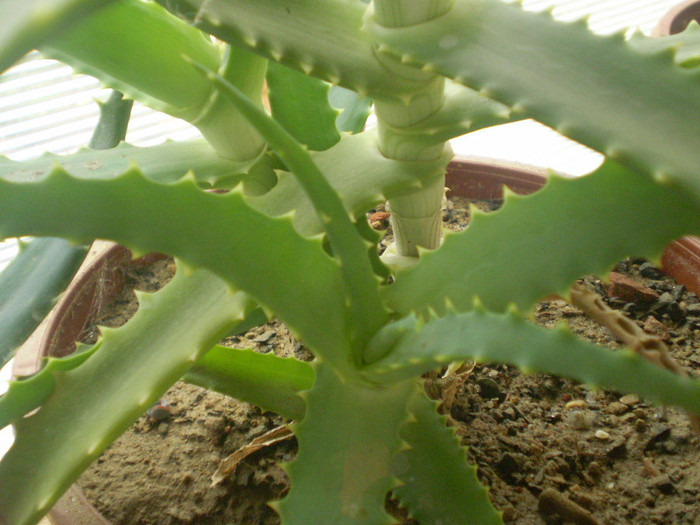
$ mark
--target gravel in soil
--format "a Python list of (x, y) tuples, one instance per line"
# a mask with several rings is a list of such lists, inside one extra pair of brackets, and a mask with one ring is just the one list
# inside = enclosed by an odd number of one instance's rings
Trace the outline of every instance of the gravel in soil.
[[(504, 512), (505, 522), (521, 524), (700, 524), (700, 439), (692, 432), (686, 415), (675, 409), (661, 409), (636, 396), (594, 390), (565, 379), (543, 375), (523, 375), (514, 367), (477, 365), (465, 370), (447, 413), (471, 461), (479, 466), (479, 479), (488, 486), (495, 506)], [(157, 421), (145, 414), (87, 470), (78, 483), (100, 511), (116, 524), (277, 524), (280, 520), (264, 502), (282, 497), (288, 489), (288, 479), (279, 464), (294, 458), (296, 442), (290, 439), (265, 448), (247, 457), (227, 479), (212, 488), (211, 477), (221, 460), (256, 437), (283, 423), (279, 416), (216, 393), (178, 382), (164, 396), (169, 415)], [(627, 259), (614, 270), (654, 292), (656, 299), (630, 301), (623, 295), (610, 292), (610, 286), (591, 276), (584, 278), (585, 286), (600, 293), (611, 307), (624, 311), (640, 326), (663, 337), (675, 359), (693, 376), (700, 370), (700, 303), (697, 297), (669, 279), (643, 259)], [(536, 322), (550, 328), (565, 320), (579, 336), (614, 349), (619, 346), (610, 332), (561, 299), (539, 303), (533, 313)], [(309, 360), (314, 357), (276, 320), (248, 332), (225, 340), (225, 344)], [(444, 226), (459, 230), (468, 219), (462, 199), (451, 199), (444, 215)], [(426, 380), (432, 395), (444, 395), (451, 386), (438, 378)], [(391, 498), (387, 505), (402, 523), (414, 524)], [(152, 277), (157, 280), (173, 270), (164, 262)], [(487, 211), (497, 208), (498, 203), (480, 202), (475, 205)], [(128, 292), (115, 303), (134, 303)]]

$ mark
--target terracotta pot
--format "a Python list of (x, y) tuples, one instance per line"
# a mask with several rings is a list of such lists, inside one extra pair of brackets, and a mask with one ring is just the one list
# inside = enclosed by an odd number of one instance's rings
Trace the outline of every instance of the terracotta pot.
[(450, 194), (474, 199), (487, 200), (498, 200), (503, 198), (503, 186), (507, 187), (512, 191), (519, 194), (529, 194), (541, 188), (546, 182), (546, 170), (521, 166), (510, 163), (500, 163), (456, 157), (448, 166), (446, 174), (446, 185), (450, 190)]
[(688, 25), (693, 20), (700, 22), (700, 1), (696, 0), (690, 0), (679, 4), (667, 12), (652, 33), (653, 36), (665, 36), (675, 34), (683, 31)]
[[(693, 236), (688, 236), (671, 243), (664, 253), (662, 259), (662, 269), (665, 273), (690, 290), (700, 295), (700, 238)], [(670, 10), (662, 19), (654, 30), (653, 35), (659, 37), (671, 35), (681, 32), (694, 20), (700, 23), (700, 0), (690, 0), (679, 4)]]
[[(71, 352), (84, 329), (89, 322), (100, 315), (99, 304), (106, 304), (120, 292), (125, 282), (125, 271), (130, 264), (145, 264), (164, 255), (152, 254), (132, 262), (130, 250), (112, 243), (97, 241), (92, 247), (86, 260), (66, 292), (47, 318), (20, 349), (17, 354), (13, 371), (16, 376), (30, 375), (39, 369), (42, 356), (51, 355), (65, 355)], [(503, 184), (518, 194), (529, 194), (541, 188), (547, 182), (542, 169), (457, 158), (448, 165), (446, 183), (452, 194), (480, 200), (503, 199)], [(673, 242), (665, 252), (663, 261), (665, 271), (679, 282), (700, 294), (700, 239), (690, 238)], [(73, 485), (48, 514), (48, 520), (55, 525), (109, 525), (108, 521), (87, 501), (77, 485)], [(100, 301), (92, 300), (99, 289)], [(104, 284), (98, 289), (98, 282)]]

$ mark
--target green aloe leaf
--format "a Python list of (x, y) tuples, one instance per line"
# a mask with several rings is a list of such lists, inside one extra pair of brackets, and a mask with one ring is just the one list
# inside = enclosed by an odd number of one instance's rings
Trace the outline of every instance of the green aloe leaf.
[(358, 1), (332, 0), (232, 0), (158, 0), (165, 8), (205, 31), (228, 43), (251, 50), (266, 57), (336, 85), (340, 85), (364, 95), (392, 96), (410, 91), (414, 87), (409, 79), (397, 78), (376, 59), (370, 35), (362, 30), (363, 20), (367, 6)]
[(404, 380), (453, 361), (474, 360), (478, 362), (495, 362), (513, 364), (526, 373), (547, 373), (574, 379), (592, 386), (610, 389), (626, 393), (634, 392), (657, 403), (679, 406), (695, 414), (700, 414), (700, 379), (679, 376), (650, 362), (628, 349), (613, 351), (581, 340), (564, 325), (555, 330), (548, 330), (512, 313), (493, 314), (480, 307), (469, 313), (450, 313), (442, 318), (431, 319), (424, 324), (409, 318), (399, 325), (385, 328), (395, 339), (389, 353), (366, 369), (367, 378), (383, 382)]
[(329, 104), (340, 111), (335, 123), (338, 130), (342, 132), (348, 132), (353, 134), (360, 133), (364, 128), (366, 122), (371, 110), (372, 102), (371, 98), (367, 96), (362, 97), (355, 92), (339, 86), (332, 86), (328, 94)]
[(131, 114), (133, 104), (133, 100), (125, 100), (122, 93), (113, 90), (105, 103), (99, 102), (100, 116), (98, 123), (89, 142), (89, 148), (97, 150), (102, 150), (114, 148), (125, 139)]
[[(338, 144), (323, 152), (312, 152), (311, 157), (321, 172), (341, 198), (348, 214), (357, 222), (368, 209), (389, 198), (420, 189), (442, 175), (449, 160), (448, 154), (435, 161), (402, 161), (389, 159), (383, 156), (379, 149), (376, 131), (369, 131), (356, 135), (343, 137)], [(289, 172), (278, 172), (279, 178), (276, 186), (262, 196), (249, 199), (253, 206), (269, 215), (278, 216), (294, 211), (294, 225), (304, 235), (313, 235), (323, 232), (323, 227), (310, 201), (296, 178)]]
[[(55, 385), (39, 411), (13, 421), (16, 433), (15, 442), (0, 462), (0, 522), (21, 525), (36, 522), (91, 462), (156, 401), (198, 359), (203, 355), (255, 305), (244, 293), (231, 291), (224, 281), (207, 271), (187, 269), (178, 261), (178, 273), (168, 285), (154, 295), (140, 295), (141, 308), (126, 325), (118, 329), (103, 329), (103, 338), (98, 348), (77, 367), (49, 366), (37, 376)], [(7, 403), (12, 406), (18, 390), (12, 384), (7, 394)], [(81, 359), (81, 355), (68, 357), (69, 361)], [(45, 435), (46, 428), (51, 429), (50, 439)]]
[(0, 276), (0, 368), (11, 358), (18, 347), (34, 330), (52, 307), (59, 294), (65, 289), (85, 257), (88, 249), (84, 246), (73, 246), (61, 239), (46, 238), (34, 240), (22, 248), (20, 252)]
[(459, 311), (470, 311), (477, 296), (488, 310), (503, 311), (512, 303), (525, 312), (537, 301), (550, 294), (564, 295), (576, 279), (587, 273), (604, 274), (620, 259), (632, 255), (655, 259), (669, 241), (686, 234), (700, 232), (700, 203), (673, 184), (659, 183), (608, 160), (593, 174), (573, 180), (552, 176), (545, 188), (530, 196), (508, 195), (502, 208), (488, 216), (472, 208), (473, 219), (466, 231), (447, 235), (440, 250), (424, 253), (416, 267), (397, 274), (395, 283), (385, 288), (386, 300), (393, 309), (406, 315), (415, 310), (424, 316), (430, 308), (440, 313), (446, 311), (446, 301)]
[(274, 505), (286, 525), (304, 525), (319, 523), (334, 523), (340, 525), (374, 525), (392, 522), (384, 510), (385, 496), (394, 483), (390, 460), (399, 449), (400, 443), (398, 432), (399, 426), (406, 418), (406, 404), (415, 390), (415, 382), (411, 380), (385, 388), (370, 384), (343, 380), (327, 365), (320, 363), (315, 366), (316, 378), (313, 388), (303, 395), (307, 404), (306, 416), (301, 423), (291, 425), (300, 445), (296, 460), (286, 468), (290, 478), (291, 488), (285, 499)]
[(78, 178), (100, 178), (105, 180), (115, 178), (122, 174), (134, 163), (148, 179), (163, 183), (174, 182), (190, 173), (198, 183), (205, 187), (215, 185), (218, 180), (238, 174), (239, 180), (251, 164), (247, 162), (239, 163), (221, 158), (206, 141), (199, 139), (179, 142), (168, 141), (160, 145), (143, 148), (124, 143), (112, 149), (97, 151), (85, 148), (69, 155), (45, 154), (38, 158), (20, 161), (11, 160), (5, 157), (0, 157), (0, 178), (18, 182), (30, 182), (48, 174), (58, 165)]
[[(338, 265), (324, 252), (321, 239), (305, 239), (296, 233), (289, 218), (271, 218), (249, 207), (238, 190), (223, 194), (204, 193), (189, 176), (171, 184), (160, 184), (147, 179), (134, 167), (118, 177), (105, 180), (72, 177), (59, 168), (33, 182), (13, 182), (0, 180), (0, 235), (60, 236), (81, 241), (99, 238), (114, 240), (141, 253), (156, 251), (173, 255), (194, 266), (207, 268), (224, 278), (234, 287), (249, 292), (253, 298), (283, 319), (291, 329), (302, 335), (311, 348), (339, 366), (349, 366), (350, 350), (343, 345), (346, 319), (343, 283)], [(289, 252), (297, 257), (294, 264), (280, 265), (280, 261), (288, 260)]]
[(345, 300), (349, 312), (351, 344), (354, 350), (353, 357), (359, 364), (359, 352), (387, 319), (387, 312), (380, 303), (377, 288), (378, 279), (366, 254), (370, 246), (359, 234), (347, 213), (340, 198), (303, 146), (233, 85), (220, 76), (201, 65), (194, 64), (197, 69), (206, 74), (219, 91), (230, 100), (268, 142), (270, 146), (296, 177), (312, 204), (323, 226), (342, 273), (345, 289)]
[(436, 145), (458, 136), (487, 127), (510, 122), (519, 118), (509, 107), (493, 100), (473, 90), (448, 80), (445, 85), (445, 101), (442, 107), (432, 115), (409, 128), (402, 128), (401, 133), (405, 135), (413, 135), (412, 140), (424, 146)]
[(183, 53), (215, 69), (219, 66), (220, 58), (218, 49), (198, 31), (172, 16), (154, 3), (137, 0), (126, 0), (113, 3), (74, 25), (71, 30), (54, 36), (39, 49), (42, 53), (70, 65), (76, 70), (98, 78), (102, 83), (154, 108), (188, 120), (196, 118), (211, 96), (211, 88), (206, 80), (194, 72), (182, 58)]
[(14, 2), (7, 0), (0, 3), (0, 59), (0, 74), (26, 53), (36, 48), (46, 40), (88, 16), (97, 9), (109, 3), (111, 0), (55, 0), (51, 1), (41, 0), (32, 0), (20, 2)]
[(700, 196), (700, 179), (696, 172), (700, 159), (696, 142), (700, 132), (700, 99), (697, 95), (700, 84), (700, 76), (676, 65), (670, 52), (664, 50), (654, 55), (639, 51), (625, 41), (622, 35), (603, 37), (592, 35), (584, 21), (567, 24), (554, 21), (548, 13), (525, 12), (520, 6), (495, 0), (456, 0), (452, 9), (446, 14), (423, 24), (396, 29), (371, 24), (371, 31), (383, 49), (428, 69), (435, 70), (514, 108), (514, 112), (524, 117), (531, 117), (594, 149), (647, 174), (661, 174), (675, 179)]
[(650, 54), (656, 54), (665, 52), (673, 56), (675, 61), (682, 67), (691, 69), (700, 65), (700, 25), (693, 20), (688, 27), (682, 32), (677, 34), (656, 38), (648, 37), (640, 33), (635, 33), (629, 40), (629, 44), (634, 48), (642, 52)]
[(28, 378), (11, 381), (7, 393), (0, 397), (0, 429), (19, 419), (33, 410), (41, 406), (52, 394), (56, 386), (56, 379), (60, 372), (65, 372), (76, 368), (92, 355), (100, 344), (96, 344), (89, 348), (64, 358), (49, 358), (40, 372)]
[(217, 345), (206, 353), (182, 378), (187, 382), (215, 390), (240, 400), (254, 404), (264, 410), (272, 411), (292, 420), (302, 419), (305, 412), (305, 403), (298, 393), (313, 386), (314, 372), (311, 364), (291, 358), (281, 358), (271, 354), (262, 354), (249, 350), (241, 350)]
[(467, 523), (477, 525), (495, 525), (503, 523), (500, 512), (496, 511), (489, 499), (487, 491), (479, 482), (476, 475), (476, 467), (469, 465), (453, 429), (446, 426), (446, 417), (439, 416), (436, 411), (437, 404), (429, 400), (423, 392), (417, 390), (407, 406), (412, 417), (401, 427), (400, 437), (406, 442), (406, 448), (402, 449), (393, 460), (393, 470), (401, 484), (392, 491), (409, 510), (411, 516), (420, 523)]
[(299, 142), (306, 145), (310, 150), (321, 151), (328, 149), (341, 139), (335, 124), (338, 112), (331, 107), (328, 101), (329, 84), (272, 61), (268, 66), (267, 75), (268, 94), (272, 116), (279, 123)]

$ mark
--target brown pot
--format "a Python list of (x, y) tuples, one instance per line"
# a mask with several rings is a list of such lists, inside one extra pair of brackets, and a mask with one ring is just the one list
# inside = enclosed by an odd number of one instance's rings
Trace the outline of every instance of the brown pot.
[[(662, 258), (662, 270), (668, 275), (687, 288), (700, 296), (700, 238), (693, 236), (687, 236), (670, 244), (665, 251)], [(662, 19), (653, 32), (653, 36), (661, 37), (675, 34), (681, 32), (694, 20), (700, 23), (700, 0), (690, 0), (679, 4), (670, 10)]]
[[(74, 350), (75, 343), (89, 322), (100, 315), (99, 304), (107, 304), (120, 292), (124, 284), (125, 271), (130, 264), (145, 264), (155, 259), (165, 257), (159, 254), (151, 254), (132, 262), (130, 250), (112, 243), (97, 241), (64, 295), (44, 321), (17, 353), (13, 370), (15, 376), (30, 375), (38, 370), (43, 356), (54, 355), (66, 355)], [(516, 193), (529, 194), (541, 188), (547, 182), (543, 170), (515, 165), (456, 158), (448, 166), (446, 182), (451, 194), (479, 200), (503, 199), (503, 184)], [(671, 244), (664, 254), (664, 270), (679, 282), (700, 294), (700, 241), (696, 238), (684, 238)], [(89, 503), (77, 485), (73, 485), (55, 505), (48, 515), (49, 523), (56, 525), (109, 525), (108, 521)], [(98, 290), (101, 296), (99, 301), (92, 300)], [(98, 289), (97, 282), (108, 283)]]
[[(166, 256), (159, 254), (150, 254), (132, 261), (130, 250), (117, 244), (105, 241), (94, 241), (85, 260), (59, 301), (34, 332), (17, 351), (13, 365), (13, 375), (17, 377), (28, 376), (39, 370), (43, 357), (68, 355), (75, 350), (75, 342), (82, 338), (87, 327), (102, 314), (104, 309), (123, 289), (127, 269), (131, 266), (145, 265)], [(89, 503), (77, 485), (73, 485), (58, 501), (40, 525), (109, 525), (108, 521)]]
[(688, 26), (690, 22), (694, 20), (700, 23), (700, 1), (696, 0), (689, 0), (677, 5), (667, 12), (654, 30), (652, 35), (657, 37), (671, 35), (681, 32)]

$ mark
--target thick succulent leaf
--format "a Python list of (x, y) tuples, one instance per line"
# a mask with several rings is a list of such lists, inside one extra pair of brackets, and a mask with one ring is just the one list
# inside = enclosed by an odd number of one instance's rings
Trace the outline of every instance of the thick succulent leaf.
[(33, 182), (11, 182), (0, 180), (0, 236), (30, 235), (63, 237), (85, 241), (96, 238), (115, 240), (141, 253), (154, 251), (171, 254), (194, 266), (203, 266), (223, 277), (234, 287), (247, 291), (260, 303), (275, 312), (317, 352), (321, 352), (339, 366), (349, 363), (349, 352), (343, 345), (346, 323), (343, 283), (338, 265), (323, 251), (321, 239), (304, 239), (296, 233), (289, 218), (273, 219), (250, 208), (240, 193), (214, 194), (201, 191), (189, 177), (172, 184), (160, 184), (147, 179), (135, 168), (128, 170), (120, 177), (108, 180), (76, 178), (58, 168)]
[(0, 275), (0, 369), (11, 358), (18, 347), (34, 330), (52, 307), (57, 297), (65, 288), (72, 278), (85, 257), (88, 249), (84, 246), (73, 246), (61, 239), (47, 238), (34, 240), (22, 248), (20, 252), (10, 264)]
[(274, 62), (269, 62), (266, 78), (268, 87), (268, 93), (272, 117), (279, 123), (299, 142), (306, 145), (310, 150), (321, 151), (328, 149), (341, 139), (335, 124), (338, 112), (331, 107), (328, 100), (329, 85), (323, 81)]
[(415, 268), (398, 273), (393, 284), (385, 288), (386, 298), (391, 308), (405, 315), (413, 311), (425, 314), (430, 308), (444, 313), (447, 300), (459, 311), (470, 310), (477, 296), (488, 310), (503, 311), (511, 302), (524, 311), (532, 307), (536, 301), (550, 294), (565, 294), (574, 280), (587, 273), (605, 274), (619, 259), (632, 255), (656, 258), (668, 242), (684, 234), (700, 232), (700, 204), (673, 184), (658, 182), (607, 160), (595, 174), (573, 180), (552, 176), (545, 188), (530, 196), (507, 195), (503, 208), (487, 216), (472, 209), (473, 219), (466, 231), (446, 235), (441, 249), (423, 254)]
[(185, 381), (217, 391), (246, 402), (251, 403), (265, 410), (273, 411), (289, 419), (301, 419), (306, 411), (303, 399), (297, 394), (313, 386), (314, 372), (311, 364), (291, 358), (283, 358), (270, 354), (262, 354), (249, 350), (241, 350), (217, 345), (206, 353), (183, 377)]
[(95, 10), (109, 3), (109, 0), (31, 0), (20, 2), (5, 0), (0, 5), (0, 74), (26, 53), (37, 47), (52, 36), (64, 30), (72, 24), (89, 15)]
[[(340, 142), (325, 152), (317, 152), (310, 154), (313, 160), (325, 177), (342, 199), (347, 211), (354, 220), (359, 220), (367, 210), (389, 198), (420, 189), (442, 175), (449, 160), (448, 154), (436, 161), (403, 161), (388, 159), (380, 153), (376, 132), (369, 131), (357, 135), (343, 136)], [(290, 173), (280, 172), (277, 185), (267, 193), (249, 200), (253, 206), (269, 215), (278, 216), (294, 211), (294, 226), (304, 235), (313, 235), (323, 231), (317, 215), (299, 183)]]
[(133, 105), (133, 100), (124, 99), (123, 94), (117, 91), (112, 91), (106, 102), (98, 102), (99, 106), (100, 114), (99, 120), (88, 145), (90, 149), (101, 150), (110, 149), (119, 145), (125, 138), (127, 131)]
[(517, 5), (504, 3), (498, 0), (456, 0), (453, 8), (446, 14), (423, 24), (397, 29), (385, 28), (372, 23), (371, 30), (384, 49), (429, 69), (433, 69), (513, 107), (515, 112), (535, 119), (590, 147), (646, 173), (663, 174), (680, 181), (700, 196), (700, 178), (696, 175), (700, 158), (696, 142), (700, 132), (700, 76), (676, 66), (670, 51), (650, 54), (637, 51), (619, 35), (604, 37), (592, 35), (584, 21), (567, 24), (554, 21), (548, 13), (526, 12)]
[(42, 53), (70, 65), (76, 70), (98, 78), (102, 83), (154, 108), (187, 119), (196, 118), (213, 93), (206, 80), (194, 72), (182, 58), (183, 53), (216, 69), (220, 60), (217, 48), (200, 33), (153, 3), (139, 0), (124, 0), (108, 6), (85, 18), (62, 34), (54, 35), (39, 48)]
[(20, 161), (11, 160), (5, 157), (0, 157), (0, 177), (5, 180), (19, 182), (30, 182), (47, 175), (58, 165), (77, 178), (96, 179), (113, 179), (124, 173), (132, 163), (137, 164), (142, 173), (150, 180), (163, 183), (174, 182), (189, 173), (202, 186), (215, 185), (217, 180), (236, 174), (242, 174), (249, 167), (249, 163), (239, 163), (220, 158), (206, 141), (200, 139), (191, 141), (177, 142), (169, 141), (156, 146), (142, 148), (123, 143), (113, 149), (103, 150), (82, 149), (75, 153), (68, 155), (45, 154), (38, 158)]
[(666, 52), (673, 55), (675, 60), (681, 67), (688, 68), (693, 68), (700, 65), (700, 25), (693, 20), (686, 30), (678, 34), (655, 38), (648, 37), (640, 33), (635, 33), (629, 40), (629, 44), (639, 51), (651, 54), (657, 54), (661, 52)]
[(328, 99), (331, 106), (341, 111), (335, 123), (338, 130), (342, 132), (348, 132), (353, 134), (361, 132), (364, 128), (366, 122), (371, 110), (372, 102), (371, 98), (367, 96), (362, 97), (353, 91), (339, 86), (332, 86), (328, 94)]
[(453, 429), (446, 426), (446, 418), (436, 413), (437, 404), (426, 398), (423, 392), (417, 390), (407, 406), (411, 417), (401, 428), (400, 436), (407, 446), (397, 454), (393, 461), (393, 470), (401, 485), (392, 491), (409, 510), (411, 516), (420, 523), (441, 523), (450, 524), (467, 523), (475, 525), (496, 525), (502, 523), (501, 513), (495, 510), (488, 497), (487, 491), (479, 482), (476, 475), (476, 467), (469, 465)]
[(99, 343), (61, 359), (49, 358), (42, 371), (28, 378), (11, 382), (7, 393), (0, 397), (0, 428), (3, 428), (39, 407), (50, 397), (56, 386), (58, 374), (74, 369), (84, 362), (99, 347)]
[(205, 31), (231, 44), (244, 47), (269, 58), (334, 84), (343, 86), (364, 95), (369, 94), (387, 96), (409, 91), (414, 87), (409, 80), (399, 78), (383, 66), (375, 57), (370, 36), (361, 29), (366, 6), (360, 2), (341, 0), (235, 0), (158, 0), (164, 7)]
[(445, 103), (437, 112), (408, 129), (401, 129), (402, 134), (415, 134), (414, 140), (418, 141), (427, 146), (440, 144), (452, 138), (487, 127), (510, 122), (516, 118), (510, 107), (495, 101), (473, 90), (448, 80), (445, 85)]
[[(242, 292), (233, 293), (221, 279), (207, 271), (186, 269), (184, 264), (178, 264), (178, 273), (168, 285), (156, 294), (141, 296), (141, 307), (128, 324), (118, 329), (103, 329), (103, 339), (99, 347), (82, 364), (70, 370), (62, 370), (49, 366), (40, 375), (51, 374), (56, 386), (38, 412), (14, 421), (16, 436), (15, 442), (0, 463), (0, 521), (20, 525), (36, 522), (92, 461), (141, 415), (199, 358), (254, 305)], [(14, 389), (12, 384), (6, 395), (11, 406)], [(51, 429), (51, 437), (47, 440), (46, 429)]]
[(403, 380), (454, 361), (474, 360), (478, 362), (495, 362), (512, 364), (527, 373), (541, 372), (572, 378), (587, 384), (627, 393), (636, 393), (657, 403), (679, 406), (695, 414), (700, 414), (700, 379), (679, 376), (650, 362), (628, 349), (613, 351), (582, 340), (563, 325), (558, 329), (548, 330), (512, 313), (495, 314), (478, 308), (471, 312), (462, 314), (450, 313), (442, 318), (432, 319), (423, 325), (415, 320), (411, 323), (409, 318), (395, 327), (391, 325), (384, 329), (394, 333), (395, 342), (385, 357), (366, 368), (368, 378), (382, 382)]
[(345, 288), (345, 301), (349, 316), (349, 338), (354, 351), (353, 358), (359, 363), (359, 352), (387, 319), (387, 312), (380, 303), (377, 287), (378, 279), (366, 254), (370, 246), (359, 233), (345, 209), (339, 196), (310, 156), (306, 148), (233, 85), (220, 76), (200, 65), (195, 65), (213, 82), (220, 94), (229, 99), (267, 141), (278, 156), (291, 171), (302, 187), (322, 223), (333, 253), (339, 264)]
[(385, 496), (394, 483), (391, 468), (391, 459), (400, 448), (399, 427), (407, 417), (406, 404), (415, 390), (414, 381), (410, 380), (385, 387), (343, 380), (327, 365), (316, 363), (316, 378), (313, 388), (303, 395), (308, 406), (304, 421), (292, 427), (299, 443), (299, 450), (295, 461), (287, 467), (291, 486), (288, 496), (275, 506), (286, 525), (306, 525), (314, 523), (330, 523), (345, 525), (392, 523), (384, 509)]

